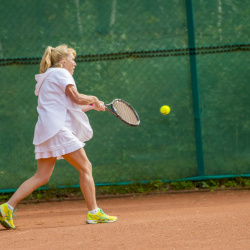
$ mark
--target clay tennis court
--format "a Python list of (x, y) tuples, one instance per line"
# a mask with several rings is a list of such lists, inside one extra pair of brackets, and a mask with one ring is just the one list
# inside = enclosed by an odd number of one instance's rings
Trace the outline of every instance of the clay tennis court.
[(98, 198), (98, 205), (108, 214), (118, 216), (118, 222), (106, 224), (89, 225), (85, 224), (85, 219), (87, 210), (84, 200), (53, 202), (47, 202), (23, 204), (19, 204), (15, 220), (16, 230), (10, 230), (0, 229), (1, 249), (101, 249), (224, 249), (250, 249), (250, 190), (229, 190), (225, 191), (203, 192), (174, 193), (114, 198)]

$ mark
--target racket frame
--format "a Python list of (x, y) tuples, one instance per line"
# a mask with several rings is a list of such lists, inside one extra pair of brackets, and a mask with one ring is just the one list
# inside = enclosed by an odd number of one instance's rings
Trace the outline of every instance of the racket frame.
[[(114, 99), (111, 103), (107, 104), (105, 104), (105, 110), (109, 112), (121, 120), (121, 121), (130, 126), (136, 127), (137, 126), (140, 124), (140, 119), (137, 113), (133, 107), (128, 103), (125, 101), (121, 99)], [(138, 124), (134, 124), (130, 123), (125, 120), (120, 116), (117, 114), (116, 110), (113, 105), (113, 103), (116, 101), (122, 102), (124, 103), (130, 107), (134, 113), (138, 121)], [(108, 107), (109, 105), (111, 108), (110, 110)]]

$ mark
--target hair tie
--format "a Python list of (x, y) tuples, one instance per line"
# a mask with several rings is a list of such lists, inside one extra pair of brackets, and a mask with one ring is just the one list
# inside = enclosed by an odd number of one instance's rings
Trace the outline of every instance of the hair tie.
[(51, 51), (52, 53), (54, 50), (54, 48), (52, 48)]

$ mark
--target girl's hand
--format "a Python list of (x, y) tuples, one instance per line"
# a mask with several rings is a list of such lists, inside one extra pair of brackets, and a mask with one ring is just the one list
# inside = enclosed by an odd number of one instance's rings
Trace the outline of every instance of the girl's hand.
[(91, 107), (93, 107), (90, 109), (94, 109), (98, 111), (105, 111), (105, 107), (104, 102), (98, 100), (97, 102), (93, 103)]
[(100, 101), (101, 111), (105, 111), (105, 106), (104, 102)]

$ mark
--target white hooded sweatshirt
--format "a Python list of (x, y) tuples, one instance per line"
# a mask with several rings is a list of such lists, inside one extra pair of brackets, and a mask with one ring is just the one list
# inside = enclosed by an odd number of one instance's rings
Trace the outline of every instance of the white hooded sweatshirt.
[(63, 68), (49, 68), (45, 73), (34, 75), (37, 82), (35, 91), (35, 95), (38, 96), (38, 103), (37, 110), (39, 115), (35, 130), (33, 142), (34, 145), (38, 145), (44, 142), (52, 137), (58, 133), (65, 123), (67, 111), (71, 113), (73, 118), (72, 121), (72, 131), (79, 140), (83, 142), (88, 140), (92, 138), (93, 132), (91, 127), (87, 116), (81, 109), (81, 105), (74, 104), (65, 93), (66, 85), (73, 85), (76, 87), (75, 81), (69, 71)]

